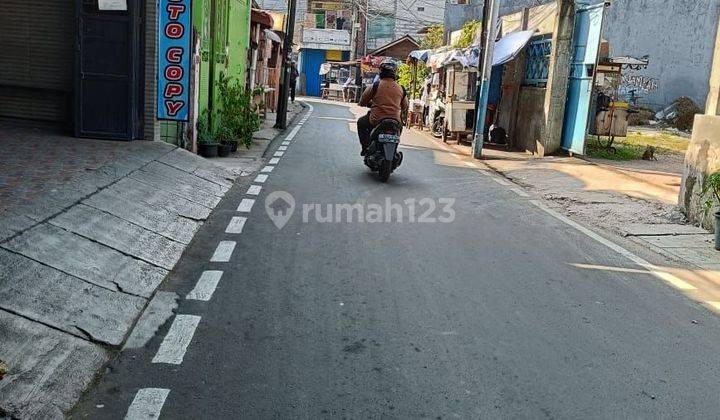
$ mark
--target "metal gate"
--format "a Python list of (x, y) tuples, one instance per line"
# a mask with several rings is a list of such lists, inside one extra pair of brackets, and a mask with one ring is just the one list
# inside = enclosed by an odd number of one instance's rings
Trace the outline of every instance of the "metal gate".
[(77, 0), (78, 40), (76, 62), (75, 111), (75, 134), (79, 137), (86, 137), (129, 140), (139, 137), (141, 132), (142, 110), (141, 90), (139, 83), (142, 74), (141, 35), (142, 31), (140, 21), (142, 0), (128, 0), (124, 2), (112, 2), (93, 0)]
[(573, 51), (562, 136), (562, 148), (572, 153), (583, 154), (584, 152), (591, 97), (604, 16), (605, 3), (592, 6), (588, 6), (586, 1), (577, 3), (573, 41)]

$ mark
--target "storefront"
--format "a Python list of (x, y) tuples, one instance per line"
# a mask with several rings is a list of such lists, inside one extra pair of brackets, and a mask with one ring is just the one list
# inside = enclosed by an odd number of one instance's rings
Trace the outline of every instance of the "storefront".
[(0, 117), (50, 123), (76, 136), (128, 140), (143, 137), (144, 96), (144, 35), (140, 21), (145, 18), (144, 1), (77, 0), (74, 6), (65, 2), (41, 2), (37, 0), (7, 0), (2, 3), (3, 23), (0, 27), (0, 37), (3, 41), (3, 56), (0, 60)]

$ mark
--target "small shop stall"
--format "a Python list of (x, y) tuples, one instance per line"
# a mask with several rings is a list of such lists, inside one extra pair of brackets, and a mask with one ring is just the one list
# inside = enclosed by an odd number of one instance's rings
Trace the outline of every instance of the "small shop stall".
[[(359, 92), (362, 87), (357, 84), (358, 75), (360, 72), (360, 61), (337, 62), (326, 62), (321, 65), (319, 73), (322, 77), (321, 96), (324, 99), (332, 99), (350, 101), (356, 102), (359, 98)], [(348, 85), (348, 78), (350, 81)]]

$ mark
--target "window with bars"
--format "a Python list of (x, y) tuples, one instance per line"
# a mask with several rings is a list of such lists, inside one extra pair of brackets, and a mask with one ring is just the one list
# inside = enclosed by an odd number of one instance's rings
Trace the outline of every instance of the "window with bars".
[(543, 87), (547, 84), (552, 46), (552, 39), (549, 38), (533, 39), (526, 48), (526, 63), (524, 85), (539, 86)]

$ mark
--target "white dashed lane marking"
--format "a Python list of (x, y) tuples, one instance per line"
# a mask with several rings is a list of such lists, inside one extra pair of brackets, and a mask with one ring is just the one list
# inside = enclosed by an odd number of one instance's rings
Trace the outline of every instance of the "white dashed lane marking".
[(256, 179), (252, 182), (263, 183), (268, 179), (268, 175), (266, 174), (260, 174), (255, 178)]
[(195, 287), (185, 298), (191, 300), (209, 301), (211, 298), (223, 274), (223, 271), (215, 270), (209, 270), (202, 273)]
[(284, 154), (284, 152), (282, 151), (279, 151), (275, 152), (273, 156), (278, 157), (282, 157)]
[(253, 199), (243, 198), (238, 206), (237, 211), (240, 212), (250, 212), (255, 202), (255, 200)]
[(140, 420), (155, 419), (159, 418), (160, 414), (170, 390), (169, 389), (153, 388), (144, 388), (138, 390), (129, 408), (125, 417), (125, 420)]
[(194, 335), (194, 333), (200, 321), (201, 317), (194, 315), (177, 315), (155, 356), (152, 360), (153, 363), (181, 364), (187, 349)]
[(251, 195), (259, 195), (262, 189), (262, 187), (258, 185), (251, 185), (248, 189), (246, 193), (246, 194)]
[(278, 150), (281, 151), (285, 151), (289, 148), (287, 147), (288, 146), (282, 145), (278, 147)]
[(279, 158), (273, 158), (271, 159), (270, 159), (268, 163), (272, 165), (278, 164), (280, 160)]
[(291, 145), (290, 144), (291, 142), (286, 140), (287, 141), (283, 141), (281, 144), (285, 146)]
[(268, 165), (264, 167), (263, 167), (260, 172), (265, 173), (269, 173), (273, 171), (274, 167), (275, 166)]
[(212, 262), (228, 262), (231, 257), (237, 243), (233, 241), (221, 241), (218, 245), (213, 255), (210, 260)]
[(242, 233), (243, 228), (248, 218), (239, 216), (234, 216), (231, 220), (226, 228), (225, 233), (234, 234), (238, 234)]

